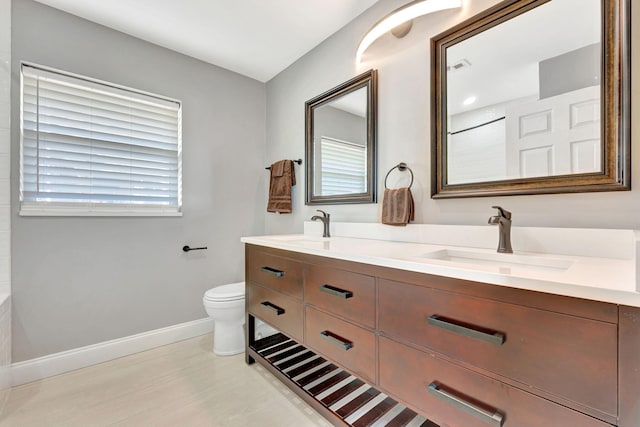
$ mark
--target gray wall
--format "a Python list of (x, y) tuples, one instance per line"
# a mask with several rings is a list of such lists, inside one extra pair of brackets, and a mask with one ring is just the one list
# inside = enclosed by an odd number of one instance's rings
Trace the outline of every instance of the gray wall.
[(599, 85), (601, 80), (600, 71), (600, 65), (601, 43), (596, 43), (539, 62), (539, 75), (540, 99), (542, 99), (569, 92), (592, 86)]
[(11, 4), (11, 0), (0, 0), (0, 415), (10, 395), (11, 334), (10, 263), (10, 236), (11, 232), (10, 207), (10, 89), (11, 74), (10, 69)]
[[(11, 74), (9, 65), (11, 56), (10, 49), (11, 21), (10, 23), (11, 7), (11, 0), (0, 0), (0, 293), (9, 295), (10, 291), (10, 234), (11, 230), (10, 217), (10, 110), (10, 86)], [(0, 330), (0, 336), (5, 335), (5, 331)]]
[(345, 141), (360, 145), (365, 145), (366, 141), (367, 125), (366, 118), (353, 114), (337, 108), (326, 105), (315, 110), (314, 113), (314, 143), (319, 143), (322, 137), (328, 137)]
[[(379, 69), (378, 124), (378, 190), (382, 189), (385, 173), (400, 161), (406, 161), (416, 175), (412, 190), (416, 205), (416, 223), (484, 225), (492, 212), (491, 205), (501, 205), (513, 212), (515, 226), (595, 227), (600, 228), (640, 228), (640, 149), (632, 150), (634, 192), (619, 192), (498, 197), (446, 200), (431, 200), (430, 195), (430, 63), (429, 39), (466, 18), (497, 3), (500, 0), (483, 0), (463, 1), (463, 9), (440, 12), (420, 18), (405, 38), (389, 42), (359, 65), (355, 63), (355, 53), (362, 35), (384, 15), (403, 4), (407, 0), (381, 0), (356, 19), (267, 83), (267, 157), (271, 159), (304, 157), (304, 102), (370, 68)], [(268, 215), (266, 225), (267, 233), (302, 232), (302, 223), (314, 214), (315, 206), (304, 206), (304, 186), (295, 186), (293, 215)], [(334, 221), (350, 221), (379, 222), (381, 208), (379, 204), (326, 206)], [(632, 79), (640, 80), (640, 43), (632, 43)], [(640, 36), (640, 8), (632, 8), (632, 38), (637, 41)], [(632, 87), (632, 111), (639, 112), (640, 84)], [(634, 144), (640, 137), (640, 120), (633, 120), (631, 133)], [(388, 177), (390, 187), (394, 176), (401, 180), (399, 172)]]
[[(179, 218), (146, 218), (18, 217), (19, 114), (14, 114), (12, 121), (12, 212), (13, 358), (14, 362), (206, 317), (201, 301), (204, 291), (212, 286), (244, 279), (242, 236), (260, 234), (264, 232), (265, 186), (265, 84), (176, 53), (28, 0), (14, 0), (12, 22), (12, 108), (19, 112), (19, 62), (24, 60), (180, 99), (183, 103), (183, 216)], [(180, 250), (184, 244), (209, 246), (209, 251), (186, 254)]]

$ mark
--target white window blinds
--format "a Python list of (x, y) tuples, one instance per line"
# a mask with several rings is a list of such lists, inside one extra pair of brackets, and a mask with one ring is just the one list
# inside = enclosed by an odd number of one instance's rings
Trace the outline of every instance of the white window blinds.
[(326, 137), (322, 137), (320, 142), (321, 174), (321, 192), (322, 196), (336, 195), (366, 193), (367, 171), (367, 164), (366, 147), (349, 142)]
[(23, 64), (22, 69), (21, 186), (21, 214), (118, 215), (175, 215), (181, 212), (181, 106), (180, 102), (86, 78)]

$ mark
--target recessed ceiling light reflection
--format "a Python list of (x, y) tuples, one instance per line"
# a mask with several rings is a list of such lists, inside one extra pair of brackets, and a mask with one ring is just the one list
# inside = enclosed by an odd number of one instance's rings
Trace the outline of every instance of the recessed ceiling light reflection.
[(465, 106), (468, 106), (473, 104), (477, 101), (477, 97), (475, 96), (471, 96), (467, 98), (463, 101), (463, 105)]

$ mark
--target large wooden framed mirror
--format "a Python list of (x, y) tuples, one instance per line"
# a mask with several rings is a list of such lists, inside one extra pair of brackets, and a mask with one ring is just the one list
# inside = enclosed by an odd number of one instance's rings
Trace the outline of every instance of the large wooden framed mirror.
[(377, 107), (377, 70), (369, 70), (306, 102), (305, 106), (306, 114), (306, 205), (369, 203), (376, 203), (376, 129)]
[(630, 190), (630, 0), (506, 0), (431, 39), (432, 79), (432, 198), (438, 198), (624, 190)]

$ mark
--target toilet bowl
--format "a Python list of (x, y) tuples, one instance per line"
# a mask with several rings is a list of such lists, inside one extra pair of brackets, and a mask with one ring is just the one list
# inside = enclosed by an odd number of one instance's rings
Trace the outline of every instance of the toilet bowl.
[(245, 311), (245, 282), (239, 282), (220, 286), (207, 290), (203, 297), (203, 302), (205, 309), (208, 314), (214, 321), (214, 338), (213, 351), (216, 355), (223, 356), (235, 355), (243, 352), (245, 347), (244, 335)]

